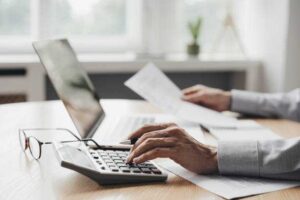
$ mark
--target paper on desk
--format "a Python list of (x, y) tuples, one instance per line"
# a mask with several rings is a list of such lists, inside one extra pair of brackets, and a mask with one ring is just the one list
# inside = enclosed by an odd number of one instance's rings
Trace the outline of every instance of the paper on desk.
[(176, 163), (170, 160), (158, 160), (157, 164), (169, 171), (188, 180), (196, 185), (225, 198), (230, 199), (264, 193), (294, 187), (300, 185), (300, 183), (291, 181), (272, 180), (268, 179), (239, 177), (234, 177), (215, 175), (208, 175), (210, 176), (196, 174), (185, 169)]
[(171, 114), (183, 119), (199, 123), (206, 126), (217, 127), (235, 127), (237, 122), (235, 118), (228, 117), (216, 111), (200, 106), (181, 100), (182, 94), (180, 90), (164, 73), (151, 63), (149, 63), (132, 77), (124, 83), (125, 85), (134, 91), (146, 100), (155, 105), (164, 111)]
[(256, 122), (252, 120), (239, 120), (236, 129), (216, 128), (209, 128), (210, 133), (216, 137), (216, 139), (221, 140), (257, 140), (276, 139), (280, 139), (281, 137), (275, 134), (269, 129), (260, 125)]

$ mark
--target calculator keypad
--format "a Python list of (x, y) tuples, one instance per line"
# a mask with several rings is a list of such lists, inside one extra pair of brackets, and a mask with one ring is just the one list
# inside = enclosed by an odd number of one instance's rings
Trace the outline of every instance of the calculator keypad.
[(91, 148), (90, 152), (92, 156), (96, 161), (97, 164), (99, 164), (101, 169), (103, 170), (107, 170), (111, 172), (131, 173), (134, 174), (147, 174), (158, 175), (162, 174), (162, 173), (159, 169), (149, 162), (147, 162), (140, 164), (126, 164), (126, 160), (129, 153), (128, 151), (116, 150), (103, 150), (105, 149), (97, 150), (92, 150)]

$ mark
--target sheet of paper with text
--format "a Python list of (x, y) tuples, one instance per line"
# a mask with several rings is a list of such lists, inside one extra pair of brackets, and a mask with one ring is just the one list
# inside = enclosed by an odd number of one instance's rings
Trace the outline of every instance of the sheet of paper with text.
[(200, 106), (181, 100), (182, 95), (181, 90), (159, 69), (153, 64), (149, 63), (143, 68), (128, 80), (124, 84), (142, 97), (146, 100), (158, 107), (165, 112), (176, 116), (183, 119), (199, 123), (208, 127), (235, 127), (238, 120), (224, 115), (216, 111)]

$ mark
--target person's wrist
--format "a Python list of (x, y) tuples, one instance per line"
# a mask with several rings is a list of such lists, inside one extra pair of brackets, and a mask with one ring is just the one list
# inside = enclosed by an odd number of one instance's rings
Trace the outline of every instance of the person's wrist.
[(205, 145), (201, 145), (202, 151), (204, 151), (205, 157), (206, 157), (205, 159), (206, 167), (199, 173), (202, 174), (214, 174), (218, 173), (218, 167), (217, 148), (213, 146)]
[(231, 106), (231, 99), (232, 95), (230, 91), (224, 91), (223, 94), (224, 99), (223, 102), (223, 107), (224, 105), (223, 109), (224, 111), (226, 110), (230, 110)]
[(211, 173), (218, 173), (218, 160), (217, 156), (218, 156), (217, 152), (217, 148), (215, 147), (210, 147), (211, 161)]

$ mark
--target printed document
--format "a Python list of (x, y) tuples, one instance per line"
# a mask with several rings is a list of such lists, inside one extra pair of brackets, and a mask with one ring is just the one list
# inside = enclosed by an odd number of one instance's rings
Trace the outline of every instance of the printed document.
[(236, 119), (224, 115), (216, 111), (200, 106), (181, 100), (182, 95), (181, 90), (159, 69), (151, 63), (149, 63), (132, 77), (124, 83), (125, 85), (134, 91), (146, 100), (158, 107), (167, 113), (172, 114), (180, 118), (190, 121), (199, 123), (207, 127), (223, 127), (232, 128), (236, 127), (237, 123)]
[(195, 173), (189, 171), (185, 169), (176, 163), (170, 160), (157, 160), (157, 164), (169, 171), (188, 180), (196, 185), (227, 199), (231, 199), (241, 197), (270, 192), (288, 188), (299, 186), (300, 182), (287, 181), (281, 180), (276, 180), (256, 178), (239, 177), (235, 177), (215, 175), (199, 175)]
[(216, 139), (221, 140), (259, 140), (276, 139), (280, 139), (281, 137), (275, 134), (269, 129), (259, 124), (253, 120), (238, 120), (237, 128), (233, 129), (229, 128), (209, 128), (209, 131)]

